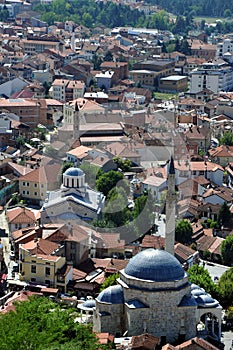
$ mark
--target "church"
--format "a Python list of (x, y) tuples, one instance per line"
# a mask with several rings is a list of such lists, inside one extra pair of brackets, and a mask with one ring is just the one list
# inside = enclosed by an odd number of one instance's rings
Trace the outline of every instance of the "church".
[(147, 249), (140, 252), (130, 259), (125, 269), (120, 271), (120, 276), (117, 281), (117, 285), (109, 287), (101, 292), (96, 299), (93, 311), (93, 328), (95, 332), (108, 332), (118, 337), (125, 335), (132, 336), (148, 333), (158, 337), (162, 343), (188, 340), (204, 331), (218, 341), (221, 336), (221, 322), (222, 308), (217, 301), (198, 286), (190, 284), (187, 274), (180, 263), (174, 256), (175, 224), (175, 173), (173, 159), (171, 159), (168, 177), (168, 190), (166, 210), (166, 227), (165, 250)]
[(104, 207), (105, 197), (102, 193), (94, 190), (89, 187), (85, 181), (85, 174), (80, 168), (71, 167), (66, 170), (63, 175), (63, 182), (59, 190), (49, 192), (41, 212), (41, 220), (42, 224), (47, 223), (73, 220), (80, 221), (80, 220), (88, 222), (100, 218)]

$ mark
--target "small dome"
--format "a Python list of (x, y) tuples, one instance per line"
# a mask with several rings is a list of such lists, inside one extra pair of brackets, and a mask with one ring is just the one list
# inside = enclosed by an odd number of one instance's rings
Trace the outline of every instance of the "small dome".
[(93, 298), (92, 300), (88, 300), (78, 306), (80, 308), (78, 309), (87, 310), (91, 310), (96, 306), (96, 302)]
[(97, 299), (99, 302), (103, 302), (113, 304), (122, 304), (124, 303), (124, 299), (123, 288), (119, 285), (115, 285), (109, 287), (104, 290), (98, 295)]
[(185, 273), (179, 261), (172, 255), (164, 250), (152, 249), (146, 249), (135, 256), (131, 259), (125, 269), (125, 273), (133, 277), (144, 280), (148, 280), (156, 282), (166, 282), (179, 280), (185, 277)]
[(84, 174), (84, 173), (81, 169), (74, 167), (70, 167), (72, 168), (68, 168), (65, 172), (64, 175), (67, 176), (83, 176)]
[(210, 295), (206, 294), (205, 294), (195, 297), (195, 300), (199, 307), (205, 307), (203, 308), (212, 307), (217, 307), (219, 304), (217, 300), (213, 299)]
[(206, 294), (205, 293), (205, 291), (199, 288), (195, 289), (193, 289), (191, 290), (191, 294), (194, 296), (198, 296)]

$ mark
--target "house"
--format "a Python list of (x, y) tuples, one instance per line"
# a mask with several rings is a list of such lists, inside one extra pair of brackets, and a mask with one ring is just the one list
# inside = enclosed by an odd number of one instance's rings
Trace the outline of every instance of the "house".
[(7, 219), (9, 228), (9, 231), (12, 232), (19, 229), (28, 227), (33, 226), (34, 226), (38, 223), (40, 216), (39, 212), (31, 210), (30, 208), (15, 206), (17, 207), (7, 209), (6, 214)]
[(210, 136), (211, 138), (210, 128), (208, 127), (199, 126), (193, 125), (195, 126), (190, 126), (184, 133), (185, 142), (190, 145), (197, 145), (198, 149), (198, 152), (201, 151), (205, 152), (205, 154), (207, 150), (210, 146)]
[(144, 180), (142, 182), (142, 192), (146, 191), (150, 192), (153, 198), (156, 203), (160, 203), (162, 194), (162, 192), (164, 192), (167, 187), (167, 179), (165, 178), (151, 175)]
[(162, 350), (219, 350), (219, 347), (217, 347), (212, 344), (203, 338), (195, 337), (176, 346), (169, 344), (164, 345), (162, 348)]
[(38, 204), (42, 204), (45, 200), (47, 196), (47, 192), (54, 190), (58, 188), (58, 175), (61, 168), (61, 164), (53, 163), (55, 164), (50, 164), (42, 166), (19, 178), (19, 192), (22, 197), (23, 198), (33, 203)]
[(219, 187), (215, 189), (211, 188), (206, 191), (203, 195), (203, 199), (204, 203), (218, 204), (222, 205), (225, 202), (229, 204), (229, 205), (233, 203), (233, 190), (229, 188), (223, 187)]
[(107, 152), (110, 155), (114, 157), (126, 158), (139, 165), (141, 157), (139, 153), (136, 152), (131, 144), (129, 144), (121, 142), (114, 142), (105, 146), (104, 148)]
[(229, 146), (221, 145), (208, 151), (210, 159), (214, 162), (219, 164), (223, 167), (227, 166), (229, 163), (233, 162), (233, 146)]
[(206, 161), (191, 161), (185, 160), (187, 161), (175, 161), (176, 181), (177, 185), (178, 185), (183, 182), (188, 178), (192, 178), (200, 175), (213, 182), (219, 186), (222, 186), (223, 178), (223, 168), (219, 165), (218, 164)]
[(58, 255), (60, 250), (60, 248), (58, 244), (39, 238), (40, 239), (35, 239), (27, 243), (20, 245), (19, 250), (19, 260), (21, 279), (29, 283), (31, 282), (34, 283), (47, 285), (49, 287), (58, 288), (64, 292), (68, 283), (72, 278), (72, 266), (66, 265), (66, 258)]
[(66, 152), (67, 157), (67, 161), (70, 162), (75, 163), (73, 164), (77, 166), (80, 165), (82, 161), (85, 157), (87, 157), (89, 151), (93, 149), (92, 148), (81, 145), (82, 146), (79, 146)]
[(95, 80), (96, 78), (98, 88), (103, 89), (106, 91), (107, 91), (112, 87), (114, 78), (113, 78), (115, 73), (113, 72), (115, 71), (107, 70), (109, 71), (102, 72), (95, 75)]
[(128, 77), (128, 62), (123, 62), (103, 61), (105, 62), (101, 63), (101, 69), (105, 70), (109, 70), (114, 72), (114, 84), (121, 80), (129, 78)]
[(199, 253), (191, 248), (182, 244), (183, 243), (176, 243), (174, 247), (175, 256), (184, 267), (185, 269), (186, 270), (195, 264), (198, 263), (199, 259)]
[(204, 235), (201, 237), (196, 241), (197, 245), (197, 249), (202, 257), (205, 252), (209, 252), (211, 261), (220, 262), (222, 261), (221, 252), (221, 248), (220, 250), (221, 245), (224, 240), (224, 238), (218, 237), (208, 236)]

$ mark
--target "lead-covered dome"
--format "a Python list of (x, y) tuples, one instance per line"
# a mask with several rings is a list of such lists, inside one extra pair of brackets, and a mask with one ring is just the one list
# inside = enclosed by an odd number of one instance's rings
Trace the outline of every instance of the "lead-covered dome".
[(69, 176), (83, 176), (84, 174), (84, 172), (79, 168), (75, 167), (71, 167), (69, 168), (65, 171), (64, 175)]
[(148, 280), (156, 282), (167, 282), (179, 280), (184, 279), (185, 273), (180, 263), (174, 256), (167, 252), (163, 250), (153, 249), (146, 249), (135, 256), (130, 260), (126, 267), (124, 271), (127, 275), (140, 279), (144, 280)]
[(123, 304), (124, 302), (124, 297), (123, 288), (119, 285), (113, 285), (115, 286), (111, 286), (105, 289), (98, 295), (97, 300), (100, 302), (102, 302), (114, 304)]

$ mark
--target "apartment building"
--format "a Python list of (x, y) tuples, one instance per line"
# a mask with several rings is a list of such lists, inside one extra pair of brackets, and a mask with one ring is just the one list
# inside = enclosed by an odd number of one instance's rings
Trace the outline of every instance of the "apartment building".
[(190, 93), (196, 93), (204, 89), (208, 89), (212, 91), (217, 95), (221, 91), (230, 91), (233, 87), (233, 68), (223, 61), (217, 61), (213, 62), (208, 62), (204, 63), (197, 68), (190, 72)]
[(83, 97), (85, 90), (85, 84), (83, 81), (75, 80), (59, 79), (55, 79), (49, 91), (51, 97), (57, 100), (67, 102), (79, 98)]

